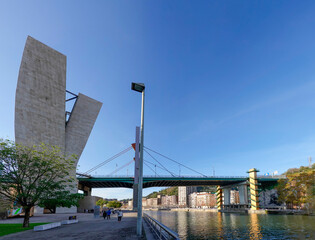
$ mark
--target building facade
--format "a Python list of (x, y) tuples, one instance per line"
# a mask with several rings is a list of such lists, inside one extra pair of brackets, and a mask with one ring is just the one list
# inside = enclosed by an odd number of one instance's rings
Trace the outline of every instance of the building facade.
[(189, 206), (192, 208), (212, 208), (216, 206), (216, 195), (208, 192), (194, 192), (189, 195)]
[[(77, 164), (89, 137), (102, 105), (102, 103), (80, 93), (72, 96), (75, 102), (70, 113), (66, 113), (66, 67), (67, 63), (66, 56), (29, 36), (27, 38), (20, 66), (16, 91), (15, 104), (15, 140), (17, 144), (28, 145), (36, 145), (43, 143), (59, 147), (65, 155), (70, 155), (75, 154), (77, 157), (75, 165), (71, 171), (70, 176), (76, 179), (76, 170)], [(71, 208), (57, 208), (56, 213), (75, 213), (77, 210), (76, 206)], [(75, 181), (69, 190), (74, 193), (77, 192), (77, 184)], [(42, 208), (35, 208), (36, 210), (43, 212)]]
[(233, 204), (238, 204), (240, 203), (239, 192), (240, 191), (235, 190), (231, 190), (230, 193), (230, 203)]
[(189, 207), (189, 194), (190, 194), (197, 191), (197, 187), (192, 186), (186, 187), (186, 186), (184, 187), (178, 187), (178, 206), (181, 207)]

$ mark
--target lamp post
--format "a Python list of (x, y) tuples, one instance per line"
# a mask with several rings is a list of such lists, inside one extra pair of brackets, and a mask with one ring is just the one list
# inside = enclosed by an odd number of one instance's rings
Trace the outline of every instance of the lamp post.
[(132, 81), (131, 88), (132, 90), (143, 93), (142, 94), (141, 117), (141, 125), (140, 134), (141, 132), (140, 141), (140, 149), (139, 170), (138, 191), (138, 198), (137, 211), (138, 209), (137, 216), (137, 235), (140, 236), (142, 235), (142, 199), (143, 179), (143, 157), (144, 137), (144, 107), (145, 89), (145, 85), (142, 83), (133, 83)]

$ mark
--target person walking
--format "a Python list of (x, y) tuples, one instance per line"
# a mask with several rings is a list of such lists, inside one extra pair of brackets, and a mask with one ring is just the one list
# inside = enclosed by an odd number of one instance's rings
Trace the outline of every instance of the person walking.
[(103, 215), (104, 221), (107, 215), (106, 209), (104, 210), (103, 211)]
[(108, 209), (107, 214), (107, 219), (110, 219), (111, 211), (112, 210)]
[(123, 216), (123, 212), (119, 209), (117, 214), (118, 216), (118, 221), (122, 221), (121, 220)]

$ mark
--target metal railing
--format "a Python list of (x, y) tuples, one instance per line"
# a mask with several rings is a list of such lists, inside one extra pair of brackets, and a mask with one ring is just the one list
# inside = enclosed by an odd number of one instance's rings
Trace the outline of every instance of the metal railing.
[(176, 240), (180, 240), (179, 235), (175, 232), (161, 223), (155, 219), (149, 216), (148, 214), (144, 213), (143, 212), (143, 217), (147, 224), (148, 224), (151, 231), (156, 239), (167, 240), (175, 239)]
[[(194, 178), (198, 179), (207, 178), (226, 178), (235, 179), (244, 178), (248, 178), (248, 176), (192, 176), (188, 175), (174, 176), (176, 177), (169, 175), (161, 175), (157, 176), (153, 175), (145, 175), (142, 177), (147, 178), (158, 178), (156, 179), (165, 178)], [(132, 175), (91, 175), (79, 173), (76, 174), (82, 177), (101, 178), (134, 178), (134, 176)]]
[(271, 179), (275, 178), (280, 179), (284, 179), (287, 177), (284, 175), (267, 175), (269, 176), (263, 175), (257, 175), (257, 178), (262, 179), (262, 178), (265, 179)]

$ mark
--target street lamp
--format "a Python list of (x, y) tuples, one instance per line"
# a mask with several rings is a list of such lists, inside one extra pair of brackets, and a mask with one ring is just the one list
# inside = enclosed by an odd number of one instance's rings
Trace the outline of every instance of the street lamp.
[(132, 81), (131, 88), (132, 90), (143, 93), (142, 94), (142, 98), (141, 115), (141, 126), (140, 133), (141, 131), (140, 149), (139, 170), (138, 191), (138, 198), (137, 211), (138, 209), (137, 216), (137, 235), (140, 236), (142, 235), (142, 199), (143, 179), (143, 156), (144, 136), (144, 105), (145, 89), (145, 85), (142, 83), (133, 83)]
[(133, 90), (139, 92), (144, 92), (145, 86), (143, 83), (133, 83), (132, 81), (131, 88)]

